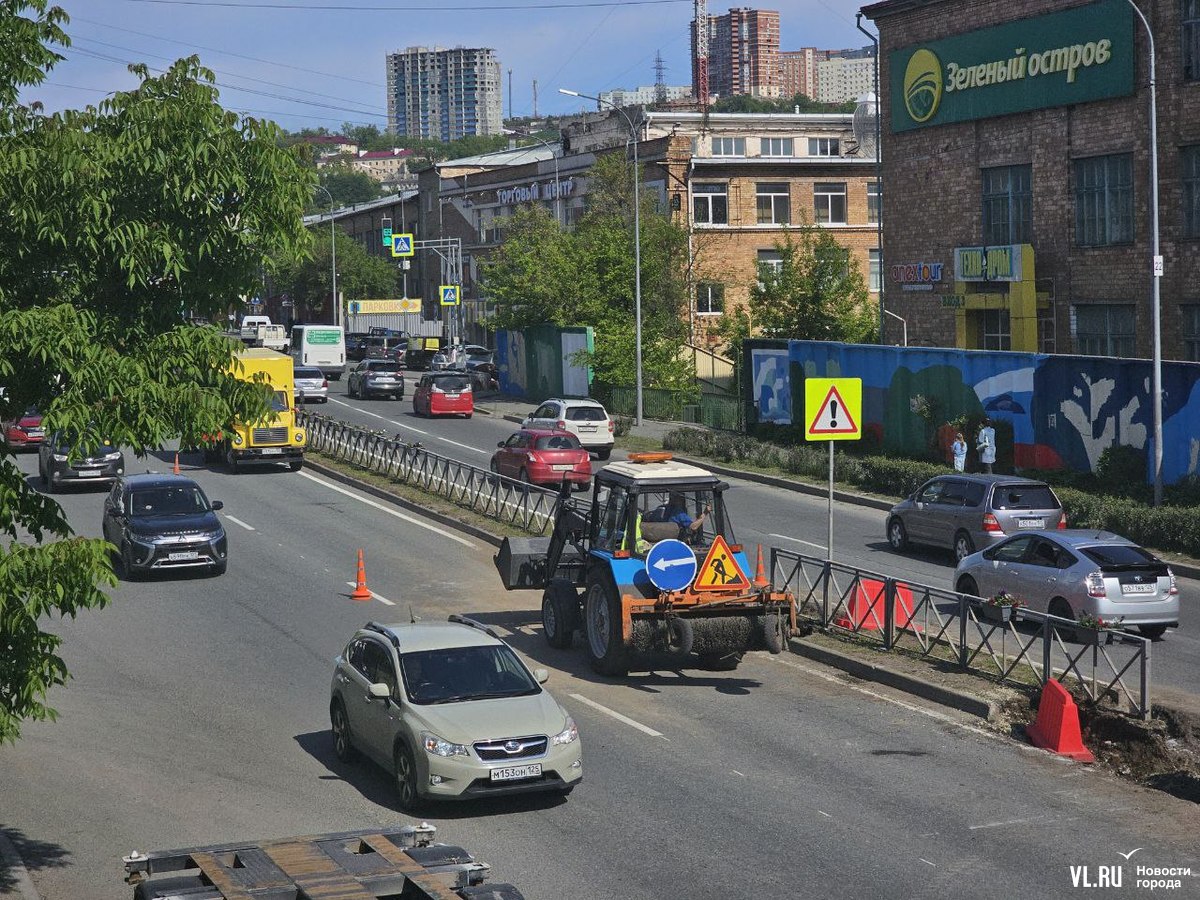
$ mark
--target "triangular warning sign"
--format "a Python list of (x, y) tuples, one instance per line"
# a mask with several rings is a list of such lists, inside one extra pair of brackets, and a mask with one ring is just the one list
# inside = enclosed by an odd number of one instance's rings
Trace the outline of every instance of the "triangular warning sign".
[(751, 591), (751, 583), (738, 564), (732, 550), (721, 535), (717, 535), (711, 548), (706, 556), (692, 588), (696, 591)]
[(859, 429), (836, 386), (831, 386), (816, 415), (810, 423), (807, 431), (810, 436), (841, 434), (857, 434)]

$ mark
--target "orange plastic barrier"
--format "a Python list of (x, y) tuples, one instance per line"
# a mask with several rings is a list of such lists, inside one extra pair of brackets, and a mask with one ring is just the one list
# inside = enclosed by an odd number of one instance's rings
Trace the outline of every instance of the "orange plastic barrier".
[(1069, 693), (1057, 680), (1049, 679), (1044, 687), (1034, 724), (1025, 730), (1033, 745), (1081, 762), (1095, 762), (1095, 757), (1082, 743), (1078, 707)]
[[(845, 613), (835, 617), (834, 624), (844, 628), (868, 631), (883, 629), (885, 613), (885, 582), (863, 578), (858, 581), (854, 592), (847, 600)], [(896, 628), (908, 628), (919, 631), (919, 626), (911, 622), (914, 615), (914, 602), (911, 589), (902, 584), (896, 584), (893, 612)]]

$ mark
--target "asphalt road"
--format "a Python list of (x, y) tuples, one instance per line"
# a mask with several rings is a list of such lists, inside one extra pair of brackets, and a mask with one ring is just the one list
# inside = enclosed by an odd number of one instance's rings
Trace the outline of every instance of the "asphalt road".
[[(131, 896), (120, 880), (120, 857), (127, 852), (406, 822), (394, 808), (388, 778), (365, 765), (341, 766), (333, 757), (326, 715), (332, 656), (368, 617), (393, 621), (466, 612), (503, 627), (518, 651), (554, 672), (548, 686), (578, 721), (584, 741), (585, 783), (568, 799), (529, 798), (437, 808), (429, 816), (443, 841), (464, 845), (531, 898), (728, 900), (737, 897), (1059, 897), (1071, 891), (1073, 866), (1117, 865), (1135, 847), (1137, 865), (1196, 867), (1196, 806), (1089, 771), (980, 731), (968, 720), (838, 676), (797, 657), (752, 654), (734, 674), (662, 670), (615, 681), (593, 677), (579, 651), (553, 651), (542, 641), (535, 592), (501, 592), (488, 547), (311, 475), (264, 471), (237, 475), (200, 469), (193, 473), (211, 497), (225, 500), (232, 559), (226, 576), (121, 583), (110, 608), (57, 624), (74, 680), (51, 696), (60, 720), (28, 724), (18, 745), (0, 749), (0, 826), (16, 838), (44, 900), (114, 900)], [(59, 495), (79, 533), (97, 535), (102, 491)], [(358, 547), (365, 549), (369, 585), (381, 599), (357, 604), (346, 597)], [(1124, 863), (1125, 895), (1135, 893), (1133, 863)]]

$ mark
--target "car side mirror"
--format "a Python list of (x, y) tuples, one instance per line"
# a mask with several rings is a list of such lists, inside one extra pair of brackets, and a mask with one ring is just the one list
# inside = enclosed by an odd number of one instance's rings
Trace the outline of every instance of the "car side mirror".
[(368, 689), (368, 700), (381, 699), (389, 699), (391, 695), (391, 691), (389, 687), (386, 683), (372, 683)]
[(549, 678), (549, 672), (546, 668), (539, 667), (534, 670), (534, 674), (535, 678), (539, 684), (543, 684), (547, 682)]
[(506, 442), (502, 441), (501, 441), (497, 443), (497, 447), (499, 448), (503, 448), (506, 446)]
[(224, 505), (222, 501), (218, 500), (215, 500), (210, 503), (212, 510), (219, 511), (223, 509)]

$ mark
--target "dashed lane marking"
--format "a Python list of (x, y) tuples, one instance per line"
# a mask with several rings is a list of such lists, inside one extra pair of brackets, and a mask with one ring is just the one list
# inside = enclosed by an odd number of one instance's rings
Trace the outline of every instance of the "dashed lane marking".
[(662, 733), (584, 696), (576, 693), (568, 695), (582, 703), (652, 737), (665, 737)]
[(225, 514), (224, 518), (230, 521), (244, 529), (252, 532), (256, 530), (254, 527), (243, 521), (229, 514)]
[[(372, 590), (368, 589), (373, 599), (374, 599), (388, 606), (395, 606), (395, 603)], [(356, 587), (356, 582), (347, 581), (346, 584), (351, 587)]]
[(805, 540), (777, 533), (768, 533), (768, 536), (796, 542), (802, 544), (822, 550), (826, 549), (826, 544), (819, 544)]
[(330, 401), (338, 404), (366, 415), (395, 425), (421, 435), (428, 435), (429, 432), (400, 421), (389, 419), (386, 417), (346, 402), (330, 398)]

